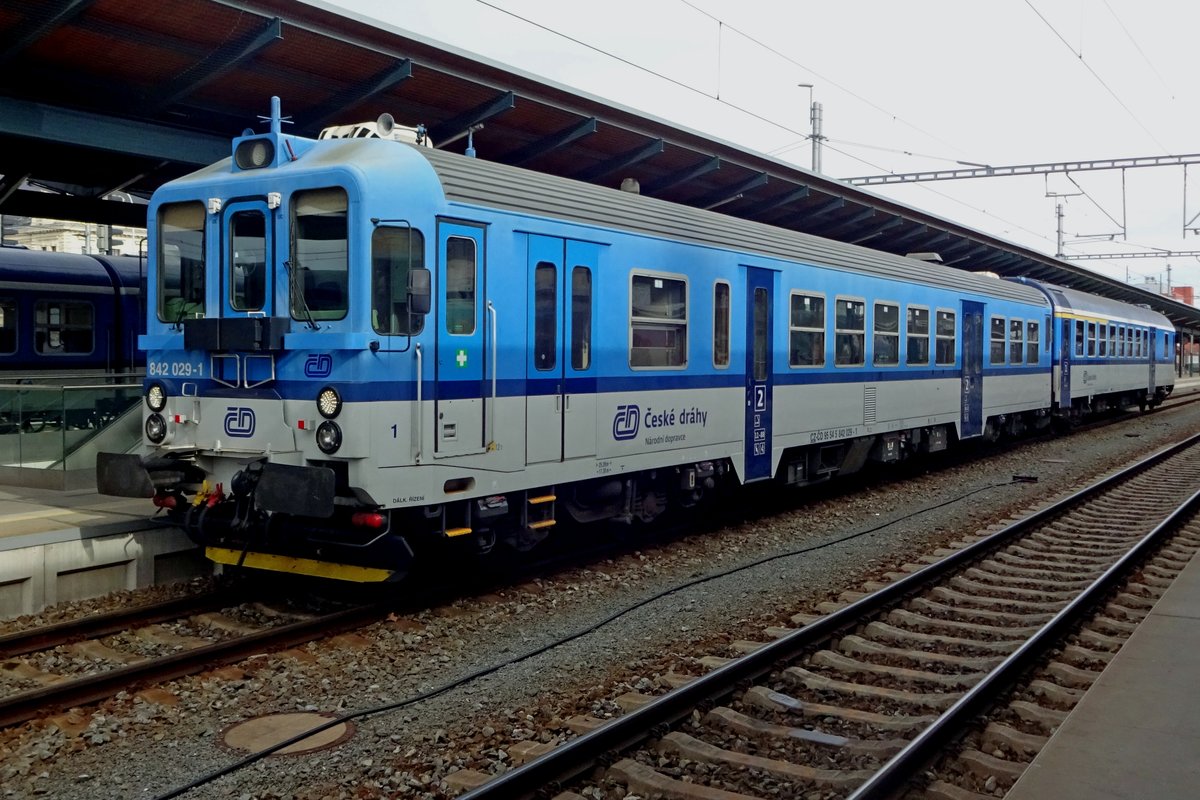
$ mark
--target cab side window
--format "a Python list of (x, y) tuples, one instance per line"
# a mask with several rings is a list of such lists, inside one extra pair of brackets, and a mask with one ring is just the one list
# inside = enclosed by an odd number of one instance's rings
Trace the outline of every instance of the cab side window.
[(159, 320), (177, 325), (186, 319), (204, 315), (205, 291), (205, 208), (199, 201), (165, 205), (160, 208), (158, 216), (158, 254), (159, 262), (157, 296), (157, 310)]
[(468, 335), (475, 333), (477, 315), (476, 310), (476, 243), (472, 238), (451, 236), (446, 240), (446, 331), (451, 334)]
[(408, 310), (408, 277), (411, 269), (424, 267), (424, 238), (421, 231), (406, 227), (379, 226), (372, 235), (372, 328), (381, 335), (407, 335), (420, 333), (424, 324), (425, 315), (411, 315)]

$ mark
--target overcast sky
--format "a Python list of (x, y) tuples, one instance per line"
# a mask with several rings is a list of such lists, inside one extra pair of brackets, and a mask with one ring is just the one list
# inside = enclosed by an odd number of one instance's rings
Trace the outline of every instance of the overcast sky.
[[(534, 0), (325, 0), (350, 11), (746, 147), (808, 167), (810, 94), (824, 105), (823, 173), (839, 177), (966, 167), (956, 161), (995, 166), (1200, 153), (1200, 83), (1196, 79), (1196, 38), (1200, 33), (1200, 3), (1169, 0), (869, 0), (836, 3), (801, 0), (606, 0), (602, 3)], [(1200, 163), (1187, 170), (1186, 203), (1183, 166), (1134, 169), (1118, 170), (1053, 175), (930, 182), (872, 188), (908, 204), (1053, 255), (1056, 244), (1055, 204), (1063, 204), (1067, 253), (1200, 249), (1200, 236), (1183, 234), (1184, 222), (1200, 214)], [(1200, 285), (1200, 259), (1180, 258), (1081, 262), (1081, 266), (1140, 284), (1143, 276), (1166, 278), (1170, 262), (1172, 285)], [(1074, 237), (1111, 235), (1113, 240), (1085, 242)], [(486, 152), (486, 130), (477, 145)]]

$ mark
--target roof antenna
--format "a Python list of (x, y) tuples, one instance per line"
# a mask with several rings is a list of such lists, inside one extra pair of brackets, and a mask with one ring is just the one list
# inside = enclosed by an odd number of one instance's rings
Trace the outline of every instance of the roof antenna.
[(279, 96), (272, 96), (271, 101), (271, 113), (269, 117), (259, 116), (259, 121), (269, 121), (271, 126), (270, 132), (276, 135), (281, 134), (281, 126), (284, 121), (292, 125), (292, 117), (281, 117), (281, 104)]

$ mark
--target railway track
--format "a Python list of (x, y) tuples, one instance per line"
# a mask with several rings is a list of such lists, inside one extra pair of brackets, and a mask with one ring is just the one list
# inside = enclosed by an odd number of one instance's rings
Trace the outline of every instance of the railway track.
[(130, 688), (167, 681), (240, 660), (267, 651), (291, 647), (369, 624), (385, 613), (382, 606), (362, 605), (321, 614), (274, 609), (259, 603), (246, 602), (241, 595), (215, 591), (0, 636), (0, 727), (9, 726), (85, 703), (100, 701)]
[[(765, 630), (762, 640), (735, 642), (733, 653), (688, 659), (663, 683), (677, 687), (660, 695), (627, 695), (618, 702), (628, 713), (613, 720), (575, 719), (572, 728), (588, 732), (469, 792), (469, 800), (532, 796), (565, 789), (592, 797), (636, 795), (717, 800), (776, 796), (878, 798), (919, 791), (919, 796), (957, 800), (998, 796), (1009, 786), (1200, 545), (1200, 436), (1196, 436), (928, 564), (912, 565), (862, 596), (844, 596), (841, 603), (793, 619), (798, 628)], [(987, 723), (975, 725), (990, 710)]]

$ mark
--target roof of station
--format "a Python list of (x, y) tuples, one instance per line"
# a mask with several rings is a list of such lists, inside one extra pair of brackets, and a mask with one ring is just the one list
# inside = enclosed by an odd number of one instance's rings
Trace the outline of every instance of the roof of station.
[[(626, 177), (638, 180), (643, 194), (895, 253), (937, 252), (948, 265), (1010, 276), (1028, 276), (1155, 308), (1181, 327), (1200, 328), (1200, 310), (847, 184), (410, 34), (323, 6), (282, 0), (45, 0), (39, 3), (0, 3), (0, 213), (144, 226), (144, 207), (100, 199), (117, 190), (146, 198), (161, 183), (229, 155), (231, 139), (269, 111), (269, 97), (280, 96), (295, 134), (314, 136), (323, 126), (373, 120), (385, 110), (405, 124), (424, 123), (437, 147), (462, 150), (468, 128), (482, 124), (475, 141), (479, 157), (584, 181), (616, 186)], [(54, 193), (22, 188), (25, 181)]]

